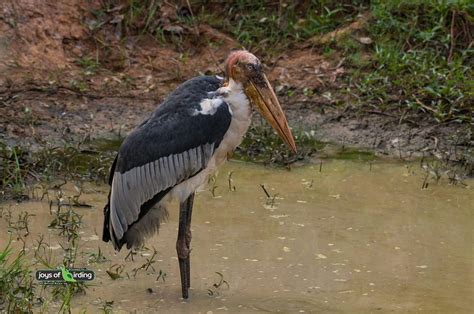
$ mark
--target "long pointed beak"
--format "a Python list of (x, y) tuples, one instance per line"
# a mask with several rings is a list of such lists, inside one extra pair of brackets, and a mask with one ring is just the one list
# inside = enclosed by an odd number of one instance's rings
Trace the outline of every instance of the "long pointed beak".
[(273, 89), (266, 76), (263, 73), (258, 82), (251, 81), (245, 89), (247, 95), (256, 106), (259, 111), (263, 116), (277, 132), (280, 137), (289, 147), (296, 154), (296, 145), (285, 115), (281, 107)]

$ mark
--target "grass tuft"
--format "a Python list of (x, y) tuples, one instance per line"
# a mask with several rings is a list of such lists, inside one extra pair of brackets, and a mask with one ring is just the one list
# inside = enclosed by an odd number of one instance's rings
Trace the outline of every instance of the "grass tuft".
[[(351, 62), (351, 69), (347, 78), (349, 93), (356, 96), (353, 100), (361, 104), (384, 110), (391, 109), (406, 111), (422, 112), (440, 122), (449, 121), (468, 122), (472, 119), (471, 112), (474, 99), (472, 80), (473, 74), (472, 70), (473, 60), (472, 35), (469, 30), (472, 17), (469, 13), (469, 5), (464, 1), (423, 1), (376, 1), (371, 6), (372, 22), (366, 25), (365, 31), (375, 43), (364, 49), (361, 44), (345, 48), (345, 54), (349, 56), (348, 60), (361, 60), (361, 50), (366, 57), (360, 62)], [(340, 44), (343, 48), (345, 43)]]
[(318, 150), (326, 145), (316, 140), (311, 132), (306, 132), (302, 130), (293, 130), (296, 145), (298, 150), (297, 154), (292, 153), (273, 130), (272, 128), (265, 123), (261, 123), (252, 125), (246, 134), (242, 142), (236, 150), (233, 157), (237, 159), (274, 165), (288, 166), (294, 162), (308, 160)]
[(32, 312), (34, 304), (34, 279), (30, 267), (27, 263), (27, 260), (24, 249), (15, 256), (12, 249), (10, 240), (6, 247), (0, 252), (0, 311), (5, 311), (9, 313), (15, 313)]

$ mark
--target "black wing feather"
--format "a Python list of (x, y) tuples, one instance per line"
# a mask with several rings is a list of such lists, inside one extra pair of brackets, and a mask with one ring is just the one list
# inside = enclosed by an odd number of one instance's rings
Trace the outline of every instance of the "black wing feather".
[(228, 128), (231, 116), (227, 106), (221, 106), (214, 115), (191, 115), (192, 111), (201, 109), (199, 103), (220, 87), (222, 82), (214, 77), (205, 76), (191, 79), (181, 85), (153, 112), (152, 116), (130, 133), (120, 148), (116, 170), (121, 173), (171, 154), (177, 154), (206, 143), (215, 143), (216, 148)]

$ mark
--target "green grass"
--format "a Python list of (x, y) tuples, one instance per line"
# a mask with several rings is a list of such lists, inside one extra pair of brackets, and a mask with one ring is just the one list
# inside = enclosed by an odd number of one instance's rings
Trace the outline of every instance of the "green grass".
[(75, 60), (75, 63), (80, 66), (84, 70), (85, 74), (92, 74), (96, 72), (100, 66), (100, 64), (98, 58), (98, 54), (95, 59), (88, 57), (82, 57)]
[[(35, 248), (35, 258), (28, 256), (24, 248), (18, 251), (12, 249), (11, 240), (6, 247), (0, 251), (0, 311), (8, 313), (31, 313), (38, 311), (41, 305), (43, 310), (47, 309), (48, 302), (45, 302), (45, 297), (61, 302), (60, 312), (71, 313), (71, 302), (74, 295), (79, 294), (84, 294), (88, 288), (86, 284), (82, 282), (70, 283), (39, 288), (38, 283), (34, 278), (33, 271), (35, 269), (54, 268), (46, 262), (40, 265), (42, 261), (48, 260), (38, 255), (42, 248)], [(65, 253), (63, 262), (66, 267), (73, 267), (75, 260), (75, 254), (72, 258), (68, 256), (70, 251), (77, 251), (77, 247), (75, 244), (72, 249), (68, 247), (63, 248)], [(50, 296), (45, 295), (43, 290), (47, 289), (50, 293)], [(43, 253), (51, 251), (48, 245)], [(44, 241), (38, 244), (44, 249)]]
[(111, 140), (107, 147), (102, 147), (103, 143), (88, 143), (76, 144), (68, 143), (61, 146), (45, 147), (35, 152), (30, 151), (27, 147), (19, 145), (10, 146), (0, 140), (0, 174), (1, 178), (0, 183), (0, 200), (12, 198), (19, 200), (26, 199), (30, 193), (29, 186), (32, 182), (37, 181), (44, 183), (51, 182), (60, 178), (69, 181), (89, 181), (104, 182), (108, 178), (110, 166), (115, 156), (115, 152), (118, 147), (121, 140)]
[[(381, 110), (391, 109), (420, 112), (432, 117), (439, 122), (449, 121), (468, 122), (472, 119), (470, 112), (474, 101), (474, 87), (472, 83), (473, 49), (470, 44), (472, 39), (466, 31), (472, 18), (472, 5), (468, 5), (466, 1), (379, 1), (371, 5), (372, 21), (366, 26), (365, 31), (375, 42), (372, 46), (365, 48), (360, 45), (344, 47), (345, 42), (339, 44), (352, 62), (347, 80), (348, 84), (347, 91), (356, 96), (353, 100), (364, 105), (368, 105)], [(366, 56), (366, 60), (359, 62), (353, 60), (360, 60), (361, 50)]]
[(67, 174), (69, 179), (85, 179), (93, 181), (102, 180), (108, 176), (109, 166), (112, 162), (114, 157), (114, 153), (106, 151), (99, 151), (87, 149), (82, 149), (69, 144), (61, 147), (46, 148), (33, 155), (33, 163), (36, 169), (42, 172), (48, 179), (60, 174)]
[(281, 52), (285, 49), (293, 47), (296, 43), (304, 41), (313, 36), (331, 31), (340, 26), (353, 20), (367, 1), (315, 1), (289, 2), (285, 4), (276, 2), (262, 1), (237, 0), (224, 2), (221, 7), (213, 12), (207, 10), (206, 4), (202, 1), (196, 2), (194, 6), (198, 8), (197, 18), (200, 22), (209, 24), (214, 27), (232, 35), (244, 47), (264, 57), (270, 56)]
[[(44, 240), (44, 235), (40, 235), (34, 244), (29, 232), (29, 219), (32, 215), (27, 212), (18, 213), (18, 219), (14, 219), (13, 214), (10, 209), (0, 211), (0, 218), (3, 218), (8, 225), (7, 229), (10, 239), (6, 247), (0, 250), (0, 312), (17, 313), (47, 312), (50, 301), (60, 302), (60, 312), (71, 313), (71, 302), (74, 296), (80, 293), (85, 294), (88, 287), (86, 283), (81, 281), (50, 286), (41, 286), (34, 276), (34, 271), (41, 269), (56, 269), (60, 266), (71, 268), (76, 266), (78, 251), (78, 240), (82, 216), (75, 212), (74, 208), (78, 202), (75, 198), (80, 196), (67, 196), (59, 185), (54, 188), (54, 200), (50, 199), (50, 212), (53, 219), (49, 226), (45, 225), (44, 227), (58, 229), (60, 236), (64, 237), (64, 241), (57, 241), (63, 250), (60, 254), (54, 254), (49, 243)], [(99, 250), (98, 260), (103, 256)], [(52, 209), (53, 204), (57, 205), (56, 210)], [(64, 202), (67, 198), (70, 202)]]
[(0, 253), (0, 311), (5, 311), (9, 313), (18, 313), (31, 312), (35, 301), (34, 294), (34, 279), (24, 250), (20, 251), (16, 256), (12, 253), (11, 240), (4, 249)]
[(372, 152), (351, 148), (346, 148), (337, 152), (333, 155), (329, 156), (330, 159), (353, 160), (356, 161), (374, 161), (376, 158), (375, 154)]
[[(29, 151), (27, 147), (19, 146), (10, 146), (0, 141), (0, 173), (2, 177), (0, 188), (3, 192), (0, 199), (14, 198), (19, 200), (27, 198), (32, 194), (31, 187), (35, 181), (43, 185), (53, 184), (59, 179), (76, 182), (88, 181), (105, 182), (109, 175), (110, 166), (123, 139), (118, 137), (111, 139), (101, 138), (77, 144), (68, 143), (61, 146), (46, 147), (36, 152)], [(238, 148), (234, 157), (238, 159), (276, 165), (288, 165), (296, 161), (307, 160), (317, 150), (325, 145), (315, 140), (312, 134), (299, 130), (293, 131), (298, 149), (297, 155), (292, 154), (282, 141), (266, 123), (260, 123), (250, 128), (245, 137), (243, 142)], [(60, 225), (60, 218), (52, 224), (55, 226)]]
[[(111, 11), (114, 16), (120, 16), (124, 30), (123, 36), (131, 36), (149, 34), (153, 36), (162, 44), (176, 43), (176, 37), (189, 36), (189, 29), (199, 23), (204, 23), (231, 35), (245, 47), (250, 50), (254, 51), (258, 50), (261, 54), (269, 55), (291, 46), (296, 42), (301, 42), (316, 34), (323, 34), (354, 19), (363, 6), (368, 4), (369, 0), (343, 1), (330, 1), (324, 0), (314, 1), (287, 2), (238, 0), (217, 2), (201, 1), (190, 1), (190, 9), (185, 1), (179, 9), (175, 20), (171, 18), (161, 19), (161, 3), (153, 0), (140, 1), (136, 0), (128, 0), (120, 10), (115, 10), (115, 3), (105, 0), (101, 9), (91, 11), (98, 21), (92, 26), (94, 30), (103, 26), (107, 16)], [(182, 27), (183, 34), (178, 34), (176, 26)]]
[[(336, 53), (348, 60), (348, 72), (344, 77), (345, 89), (335, 95), (342, 100), (335, 103), (348, 103), (343, 94), (353, 96), (350, 101), (360, 105), (372, 107), (378, 110), (394, 110), (402, 116), (409, 112), (425, 115), (439, 122), (452, 121), (467, 123), (472, 119), (471, 112), (474, 100), (472, 35), (470, 31), (473, 17), (474, 6), (467, 1), (410, 1), (406, 0), (372, 1), (369, 5), (368, 1), (304, 1), (300, 4), (290, 4), (285, 7), (269, 2), (228, 1), (220, 10), (220, 18), (215, 14), (207, 12), (203, 4), (197, 19), (232, 35), (245, 47), (264, 57), (274, 55), (312, 37), (330, 32), (355, 20), (358, 14), (369, 12), (371, 19), (361, 31), (355, 32), (333, 42), (315, 47), (330, 58)], [(357, 40), (358, 36), (370, 37), (374, 43), (365, 46)]]
[(1, 179), (0, 184), (0, 189), (3, 195), (0, 195), (0, 199), (5, 194), (5, 190), (9, 191), (12, 197), (16, 198), (20, 198), (25, 194), (23, 194), (25, 187), (25, 179), (29, 170), (24, 168), (24, 164), (27, 156), (28, 156), (26, 149), (16, 146), (12, 147), (0, 142), (0, 175)]
[[(97, 18), (102, 19), (112, 10), (114, 16), (121, 14), (123, 18), (124, 36), (150, 34), (163, 44), (178, 44), (180, 50), (184, 49), (186, 36), (192, 36), (193, 25), (204, 23), (231, 36), (243, 46), (267, 60), (284, 53), (311, 38), (329, 33), (356, 20), (360, 14), (368, 13), (372, 18), (363, 28), (331, 43), (315, 45), (315, 51), (331, 59), (344, 57), (346, 73), (335, 94), (335, 103), (344, 104), (348, 101), (367, 107), (395, 112), (403, 118), (408, 113), (421, 114), (439, 122), (452, 121), (468, 124), (471, 120), (472, 103), (474, 102), (472, 28), (474, 6), (468, 0), (430, 0), (426, 1), (412, 0), (358, 0), (354, 1), (316, 0), (292, 2), (236, 0), (218, 2), (200, 1), (190, 1), (191, 7), (183, 3), (175, 18), (169, 21), (161, 19), (161, 3), (151, 0), (142, 1), (128, 0), (120, 10), (114, 12), (115, 3), (105, 0), (102, 10), (93, 11)], [(79, 61), (85, 69), (94, 65), (93, 60), (85, 59)], [(372, 38), (372, 44), (362, 44), (357, 40), (360, 36)], [(182, 27), (183, 32), (179, 34), (169, 30), (169, 25)]]
[(246, 134), (242, 142), (234, 153), (233, 158), (241, 160), (267, 164), (283, 166), (288, 166), (297, 161), (308, 161), (314, 153), (325, 146), (326, 144), (316, 141), (312, 133), (301, 130), (293, 130), (293, 134), (295, 138), (295, 142), (298, 150), (294, 155), (268, 124), (264, 123), (252, 125)]

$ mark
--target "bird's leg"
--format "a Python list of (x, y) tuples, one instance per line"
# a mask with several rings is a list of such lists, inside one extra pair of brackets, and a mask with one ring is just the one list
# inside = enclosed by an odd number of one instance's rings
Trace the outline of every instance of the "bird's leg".
[(180, 204), (179, 224), (178, 237), (176, 247), (178, 256), (180, 272), (181, 276), (182, 296), (184, 299), (188, 299), (188, 290), (190, 286), (190, 253), (191, 231), (191, 220), (193, 203), (194, 197), (194, 192), (186, 200)]
[(194, 193), (192, 193), (188, 198), (186, 203), (187, 209), (186, 234), (185, 232), (186, 245), (189, 251), (188, 253), (187, 264), (186, 268), (188, 273), (187, 278), (187, 287), (190, 288), (190, 250), (191, 252), (190, 245), (192, 237), (191, 228), (191, 221), (193, 205), (194, 197)]

